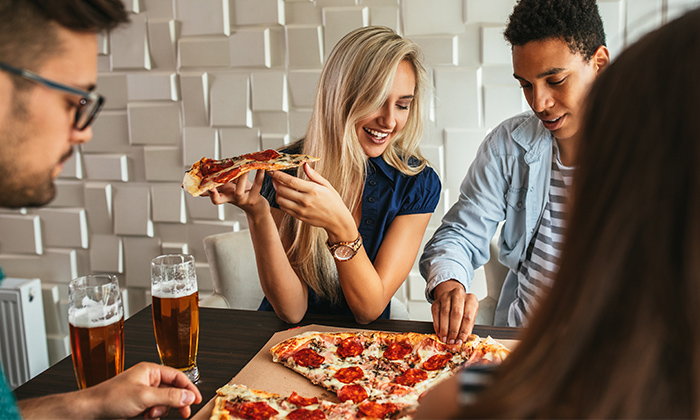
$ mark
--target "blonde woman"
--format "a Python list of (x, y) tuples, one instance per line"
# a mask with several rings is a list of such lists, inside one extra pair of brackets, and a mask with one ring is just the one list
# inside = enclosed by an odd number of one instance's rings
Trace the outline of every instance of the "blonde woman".
[(347, 34), (332, 51), (321, 74), (313, 112), (305, 138), (286, 148), (285, 152), (300, 153), (321, 157), (313, 168), (307, 164), (297, 170), (296, 176), (281, 171), (257, 173), (253, 184), (246, 180), (227, 184), (209, 194), (213, 204), (232, 203), (246, 212), (254, 245), (260, 280), (265, 296), (259, 310), (273, 310), (285, 322), (298, 323), (307, 312), (353, 316), (361, 325), (389, 315), (391, 298), (407, 276), (417, 255), (426, 227), (439, 199), (440, 181), (419, 151), (428, 82), (418, 46), (384, 27), (365, 27)]

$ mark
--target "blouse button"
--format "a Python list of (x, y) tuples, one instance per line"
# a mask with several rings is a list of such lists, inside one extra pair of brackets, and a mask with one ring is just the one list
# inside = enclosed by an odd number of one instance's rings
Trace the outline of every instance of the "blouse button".
[(364, 222), (369, 225), (373, 224), (374, 220), (372, 219), (368, 219)]
[(375, 197), (369, 197), (368, 200), (369, 203), (374, 203), (376, 201)]
[(376, 180), (372, 179), (369, 180), (369, 185), (374, 186), (377, 184)]

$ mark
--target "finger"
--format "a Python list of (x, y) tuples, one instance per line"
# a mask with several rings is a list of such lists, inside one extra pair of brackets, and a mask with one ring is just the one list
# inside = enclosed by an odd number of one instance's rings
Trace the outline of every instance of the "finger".
[[(183, 389), (192, 392), (195, 398), (194, 403), (198, 404), (202, 401), (202, 397), (200, 391), (184, 373), (176, 369), (158, 365), (161, 370), (160, 375), (160, 382), (159, 386), (170, 386)], [(175, 389), (167, 387), (163, 389)]]
[(309, 179), (310, 180), (316, 183), (326, 186), (330, 186), (330, 183), (310, 166), (308, 163), (304, 163), (304, 164), (303, 168), (306, 174)]
[(272, 181), (276, 191), (276, 201), (280, 208), (281, 209), (287, 212), (293, 212), (297, 215), (302, 208), (308, 207), (308, 204), (305, 204), (308, 194), (275, 182), (276, 181)]
[(478, 300), (475, 295), (470, 293), (466, 297), (460, 330), (456, 343), (461, 344), (467, 341), (468, 337), (472, 332), (475, 322), (479, 304)]
[(181, 417), (185, 419), (189, 418), (191, 413), (191, 409), (190, 406), (186, 406), (186, 407), (179, 408), (179, 410)]
[(162, 407), (164, 406), (178, 408), (188, 407), (197, 401), (197, 397), (194, 392), (188, 389), (182, 389), (173, 387), (165, 388), (154, 388), (152, 387), (147, 389), (141, 394), (145, 405), (149, 407)]
[(464, 313), (465, 297), (465, 293), (450, 293), (450, 300), (449, 323), (447, 339), (447, 344), (455, 344), (462, 327), (462, 322)]
[(308, 191), (311, 187), (311, 183), (294, 176), (288, 174), (282, 171), (273, 171), (269, 173), (273, 179), (277, 181), (278, 185), (281, 185), (291, 189), (303, 192)]
[(151, 419), (156, 419), (165, 416), (169, 413), (170, 407), (166, 406), (156, 406), (158, 407), (153, 407), (144, 414), (144, 418)]
[(219, 188), (214, 188), (216, 189), (209, 190), (209, 197), (211, 202), (216, 205), (220, 205), (228, 202), (228, 198), (217, 189)]
[(232, 181), (235, 185), (235, 194), (239, 197), (243, 196), (246, 192), (247, 183), (247, 173), (245, 173), (240, 176)]
[(264, 170), (257, 170), (254, 180), (252, 187), (251, 185), (250, 194), (256, 195), (260, 194), (266, 171)]
[(211, 202), (216, 205), (219, 204), (218, 201), (220, 199), (220, 195), (218, 191), (215, 188), (214, 190), (210, 190), (205, 193), (210, 199)]
[(445, 295), (442, 299), (439, 299), (439, 303), (437, 307), (437, 314), (433, 317), (438, 319), (438, 329), (437, 334), (443, 342), (448, 343), (450, 338), (449, 336), (451, 324), (450, 323), (450, 317), (452, 308), (452, 304), (450, 300), (449, 295)]

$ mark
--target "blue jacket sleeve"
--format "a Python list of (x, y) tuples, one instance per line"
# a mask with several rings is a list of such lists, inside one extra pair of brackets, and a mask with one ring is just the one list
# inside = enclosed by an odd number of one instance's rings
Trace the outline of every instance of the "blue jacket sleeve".
[(489, 258), (489, 243), (497, 228), (499, 222), (504, 219), (508, 184), (503, 171), (503, 156), (496, 152), (498, 137), (504, 135), (497, 127), (482, 143), (461, 185), (459, 198), (443, 218), (441, 225), (426, 245), (419, 264), (421, 274), (426, 280), (426, 297), (429, 302), (433, 302), (432, 291), (437, 285), (447, 280), (454, 279), (462, 283), (467, 291), (474, 276), (474, 270), (487, 262)]

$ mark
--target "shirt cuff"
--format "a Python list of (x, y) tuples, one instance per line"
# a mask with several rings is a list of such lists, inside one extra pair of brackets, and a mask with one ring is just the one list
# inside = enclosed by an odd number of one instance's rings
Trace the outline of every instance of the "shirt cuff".
[(464, 287), (468, 293), (468, 285), (462, 279), (467, 278), (466, 273), (448, 272), (443, 272), (429, 280), (426, 286), (425, 293), (426, 298), (428, 302), (432, 304), (435, 300), (432, 293), (435, 288), (440, 284), (450, 280), (455, 280), (461, 283)]

